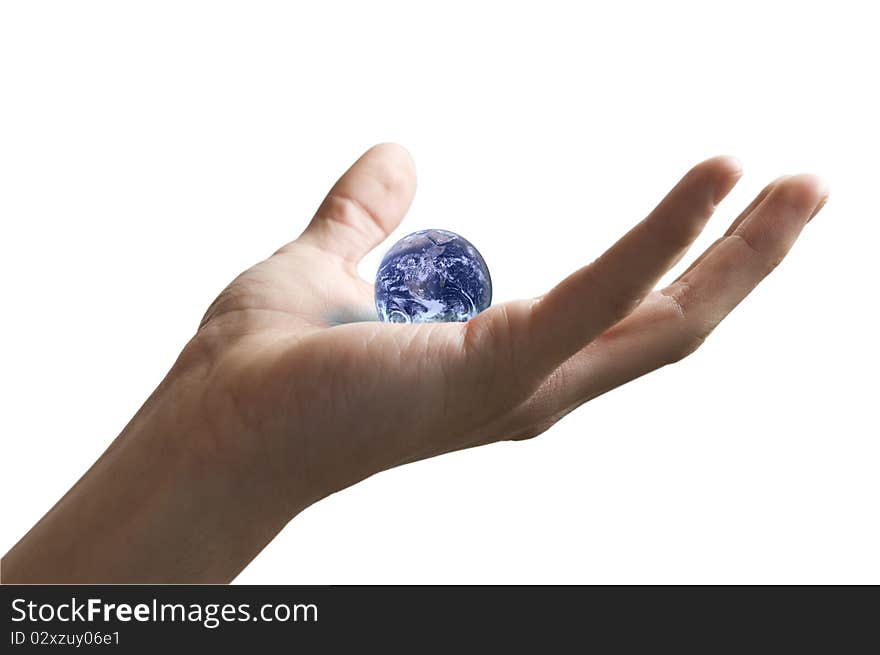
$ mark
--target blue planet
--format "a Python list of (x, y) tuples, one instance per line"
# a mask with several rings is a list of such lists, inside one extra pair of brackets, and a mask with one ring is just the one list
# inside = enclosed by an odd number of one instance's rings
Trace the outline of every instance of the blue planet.
[(450, 231), (435, 229), (413, 232), (395, 243), (380, 262), (375, 284), (375, 299), (378, 315), (381, 321), (398, 323), (461, 322), (469, 320), (491, 305), (492, 285), (488, 268), (483, 258), (474, 246), (462, 237)]

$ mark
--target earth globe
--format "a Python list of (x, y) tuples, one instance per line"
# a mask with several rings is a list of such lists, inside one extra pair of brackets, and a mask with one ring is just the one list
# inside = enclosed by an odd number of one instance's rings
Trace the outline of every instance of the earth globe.
[(483, 258), (474, 246), (464, 238), (452, 232), (438, 229), (428, 229), (409, 234), (395, 243), (382, 259), (377, 273), (375, 285), (375, 302), (380, 321), (398, 323), (461, 322), (469, 320), (491, 305), (492, 287), (489, 271)]

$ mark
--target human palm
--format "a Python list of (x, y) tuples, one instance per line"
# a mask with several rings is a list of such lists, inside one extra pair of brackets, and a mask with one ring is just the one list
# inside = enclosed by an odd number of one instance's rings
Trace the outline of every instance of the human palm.
[(827, 193), (815, 176), (783, 177), (767, 186), (722, 236), (674, 284), (654, 292), (658, 279), (683, 256), (718, 204), (740, 177), (739, 167), (731, 158), (713, 158), (693, 168), (655, 210), (598, 259), (576, 272), (542, 297), (494, 306), (466, 323), (394, 324), (377, 322), (372, 286), (357, 275), (356, 264), (400, 223), (415, 193), (415, 173), (409, 156), (401, 147), (388, 144), (373, 147), (336, 183), (302, 236), (241, 275), (213, 302), (179, 365), (196, 362), (211, 383), (199, 388), (199, 406), (210, 408), (212, 430), (206, 444), (221, 456), (266, 464), (300, 507), (391, 466), (470, 446), (537, 435), (582, 402), (692, 352), (725, 315), (785, 256), (803, 226), (822, 206)]

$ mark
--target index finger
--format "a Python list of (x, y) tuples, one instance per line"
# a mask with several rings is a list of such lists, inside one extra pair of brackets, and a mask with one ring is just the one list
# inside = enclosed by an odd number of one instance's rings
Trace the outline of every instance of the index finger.
[(651, 213), (594, 262), (572, 274), (540, 299), (510, 303), (491, 308), (470, 321), (467, 328), (469, 345), (511, 353), (515, 371), (527, 377), (527, 384), (539, 381), (598, 335), (630, 313), (654, 287), (659, 279), (684, 253), (703, 228), (719, 202), (732, 188), (740, 176), (741, 169), (737, 161), (728, 157), (715, 157), (692, 168)]

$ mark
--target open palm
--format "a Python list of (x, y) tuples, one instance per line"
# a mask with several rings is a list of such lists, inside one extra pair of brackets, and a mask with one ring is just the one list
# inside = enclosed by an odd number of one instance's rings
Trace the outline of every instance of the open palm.
[(266, 463), (300, 506), (391, 466), (478, 444), (537, 435), (578, 405), (640, 375), (677, 360), (695, 350), (715, 326), (784, 257), (805, 224), (822, 206), (827, 194), (818, 178), (806, 175), (781, 178), (767, 186), (721, 237), (666, 289), (653, 290), (660, 277), (679, 260), (741, 174), (737, 163), (726, 156), (708, 160), (691, 169), (654, 211), (599, 258), (571, 275), (542, 297), (494, 306), (467, 323), (393, 324), (377, 322), (372, 286), (357, 275), (356, 263), (399, 225), (415, 192), (415, 172), (409, 155), (399, 146), (384, 144), (370, 149), (337, 182), (302, 235), (234, 280), (211, 306), (181, 362), (198, 362), (209, 376), (200, 402), (212, 416), (208, 446), (222, 456)]

